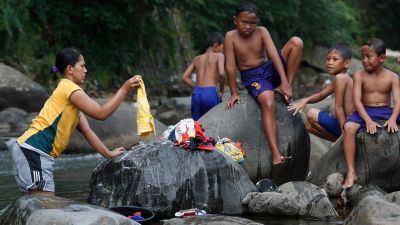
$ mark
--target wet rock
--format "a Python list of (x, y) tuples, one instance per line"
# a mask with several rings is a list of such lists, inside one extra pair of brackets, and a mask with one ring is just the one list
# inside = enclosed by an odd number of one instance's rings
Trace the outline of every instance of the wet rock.
[(247, 195), (243, 201), (243, 203), (247, 203), (248, 207), (248, 211), (251, 213), (259, 213), (257, 214), (267, 213), (271, 215), (292, 216), (299, 215), (299, 207), (295, 200), (291, 197), (287, 195), (281, 193), (275, 192), (252, 192)]
[(388, 225), (399, 224), (400, 218), (400, 206), (394, 203), (388, 201), (385, 197), (380, 191), (368, 190), (366, 191), (361, 191), (362, 193), (360, 200), (356, 201), (356, 207), (352, 211), (345, 221), (344, 225), (354, 225), (358, 224), (369, 225), (377, 225), (375, 224), (384, 225)]
[(328, 196), (333, 197), (339, 197), (343, 189), (342, 186), (344, 179), (343, 175), (339, 173), (333, 173), (327, 177), (326, 181), (323, 185), (324, 190), (327, 192)]
[[(355, 162), (358, 179), (357, 183), (361, 185), (374, 184), (388, 192), (395, 191), (400, 189), (400, 170), (399, 163), (400, 147), (399, 143), (400, 137), (400, 132), (393, 133), (389, 133), (384, 129), (378, 129), (377, 133), (372, 135), (362, 132), (356, 135), (356, 141), (357, 149)], [(307, 178), (308, 181), (317, 185), (322, 185), (330, 174), (335, 173), (340, 173), (345, 175), (347, 170), (344, 159), (343, 151), (342, 140), (337, 141), (315, 166)]]
[(299, 216), (307, 216), (320, 219), (327, 218), (337, 217), (338, 215), (336, 211), (330, 202), (328, 198), (326, 193), (321, 189), (311, 183), (300, 181), (290, 182), (284, 184), (279, 187), (283, 194), (294, 200), (299, 208)]
[(254, 222), (250, 220), (243, 218), (227, 216), (219, 215), (208, 215), (206, 216), (201, 216), (190, 218), (185, 219), (179, 218), (174, 218), (169, 220), (165, 220), (161, 221), (162, 225), (261, 225), (261, 223)]
[[(127, 148), (131, 145), (139, 142), (144, 140), (143, 138), (137, 135), (136, 109), (133, 104), (122, 103), (119, 107), (110, 117), (103, 121), (99, 121), (87, 116), (90, 127), (109, 149), (112, 149), (123, 146), (123, 147)], [(68, 152), (87, 150), (93, 151), (91, 147), (81, 133), (77, 131), (75, 131), (72, 136), (67, 147)], [(157, 135), (161, 135), (163, 130), (167, 127), (156, 119), (154, 119), (156, 130)], [(105, 99), (97, 99), (96, 101), (102, 104), (107, 100)], [(150, 139), (156, 139), (152, 135)]]
[(134, 205), (148, 208), (154, 211), (159, 218), (173, 217), (174, 213), (182, 209), (195, 208), (205, 209), (208, 213), (239, 214), (243, 211), (241, 201), (247, 193), (257, 191), (257, 187), (251, 182), (243, 168), (224, 154), (215, 150), (211, 152), (185, 150), (175, 146), (170, 142), (155, 141), (147, 143), (141, 143), (123, 155), (102, 163), (93, 172), (91, 180), (89, 202), (93, 204), (108, 207), (122, 205)]
[(53, 224), (62, 225), (130, 225), (139, 224), (126, 217), (101, 207), (78, 202), (64, 198), (56, 197), (32, 196), (23, 196), (18, 199), (12, 204), (0, 211), (0, 224), (15, 225), (55, 225)]
[(0, 137), (0, 150), (7, 150), (8, 148), (6, 144), (3, 140), (1, 136)]
[(46, 91), (43, 87), (26, 76), (20, 72), (11, 67), (4, 64), (0, 63), (0, 110), (10, 107), (15, 107), (20, 108), (28, 112), (40, 111), (49, 96)]
[(395, 191), (397, 192), (393, 192), (389, 194), (388, 194), (385, 196), (388, 201), (396, 204), (400, 206), (400, 191)]
[(241, 141), (246, 152), (246, 157), (244, 167), (253, 182), (267, 178), (274, 180), (278, 185), (288, 181), (297, 180), (304, 180), (308, 171), (308, 165), (310, 153), (310, 141), (309, 136), (304, 127), (304, 123), (300, 115), (292, 116), (292, 113), (287, 111), (287, 106), (282, 95), (275, 91), (275, 100), (278, 147), (284, 156), (291, 156), (293, 159), (288, 159), (284, 165), (272, 167), (271, 156), (268, 143), (263, 130), (262, 121), (262, 113), (261, 109), (255, 100), (250, 95), (241, 95), (241, 104), (235, 104), (233, 108), (228, 111), (225, 107), (226, 101), (218, 105), (205, 114), (200, 120), (204, 128), (209, 135), (213, 137), (228, 137), (235, 141)]

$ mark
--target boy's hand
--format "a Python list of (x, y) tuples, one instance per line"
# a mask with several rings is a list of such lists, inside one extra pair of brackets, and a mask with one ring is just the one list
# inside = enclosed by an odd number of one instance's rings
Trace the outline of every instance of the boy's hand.
[(226, 107), (228, 109), (232, 108), (235, 102), (241, 103), (240, 102), (240, 98), (238, 94), (233, 94), (235, 95), (231, 95), (231, 96), (227, 102)]
[(286, 102), (289, 103), (289, 102), (293, 95), (292, 90), (292, 88), (290, 84), (286, 81), (287, 82), (281, 82), (280, 89), (285, 97)]
[(393, 132), (393, 133), (398, 131), (398, 127), (396, 121), (394, 120), (389, 119), (388, 122), (387, 120), (383, 126), (387, 126), (388, 128), (388, 132)]
[(307, 104), (307, 100), (308, 99), (304, 98), (296, 102), (292, 103), (290, 103), (287, 107), (288, 111), (294, 111), (293, 116), (297, 114), (298, 112), (302, 112)]
[(375, 134), (377, 131), (377, 127), (382, 127), (382, 126), (370, 119), (371, 120), (366, 121), (366, 129), (367, 133), (371, 134)]

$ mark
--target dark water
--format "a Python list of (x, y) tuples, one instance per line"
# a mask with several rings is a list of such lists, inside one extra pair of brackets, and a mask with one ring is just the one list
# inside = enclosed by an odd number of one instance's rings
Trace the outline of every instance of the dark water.
[[(55, 165), (55, 172), (56, 194), (61, 197), (67, 198), (83, 202), (87, 202), (88, 195), (90, 190), (89, 183), (92, 170), (101, 162), (105, 159), (98, 154), (80, 155), (65, 155), (65, 154), (57, 158)], [(21, 196), (18, 190), (14, 179), (11, 158), (9, 151), (0, 151), (0, 210)], [(342, 224), (344, 221), (323, 221), (309, 220), (296, 218), (261, 216), (246, 215), (245, 217), (256, 222), (268, 225), (327, 225)]]

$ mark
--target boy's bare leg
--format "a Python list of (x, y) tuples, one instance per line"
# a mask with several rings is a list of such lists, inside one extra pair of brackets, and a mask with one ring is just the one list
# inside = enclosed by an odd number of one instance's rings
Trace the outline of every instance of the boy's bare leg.
[(289, 39), (289, 40), (283, 47), (281, 50), (281, 53), (287, 64), (287, 71), (286, 73), (289, 84), (291, 84), (294, 79), (301, 61), (301, 59), (303, 52), (303, 42), (300, 38), (296, 37), (293, 37)]
[(55, 193), (54, 192), (44, 191), (32, 191), (27, 194), (32, 195), (38, 195), (43, 196), (54, 197), (55, 195)]
[(338, 139), (334, 135), (327, 131), (321, 126), (319, 125), (318, 120), (318, 115), (320, 111), (319, 109), (312, 108), (308, 110), (307, 115), (306, 113), (307, 119), (305, 125), (306, 130), (310, 133), (311, 133), (323, 139), (328, 140), (332, 142), (334, 142)]
[(344, 128), (343, 141), (344, 153), (347, 169), (347, 175), (345, 181), (342, 186), (342, 188), (349, 188), (353, 185), (355, 180), (357, 180), (357, 178), (355, 168), (355, 159), (356, 147), (355, 140), (356, 134), (360, 126), (359, 124), (351, 122), (346, 122)]
[(272, 91), (265, 91), (257, 97), (257, 99), (260, 104), (262, 109), (263, 119), (263, 128), (269, 144), (272, 157), (272, 163), (276, 165), (279, 164), (284, 163), (284, 159), (278, 149), (277, 144), (276, 124), (275, 115), (275, 109), (274, 92)]

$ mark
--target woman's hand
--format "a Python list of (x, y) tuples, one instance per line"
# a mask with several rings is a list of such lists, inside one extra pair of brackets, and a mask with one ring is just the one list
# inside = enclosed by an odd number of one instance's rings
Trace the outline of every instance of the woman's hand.
[(124, 147), (120, 147), (115, 149), (111, 151), (109, 151), (109, 153), (108, 158), (112, 158), (120, 155), (126, 153), (126, 151)]

